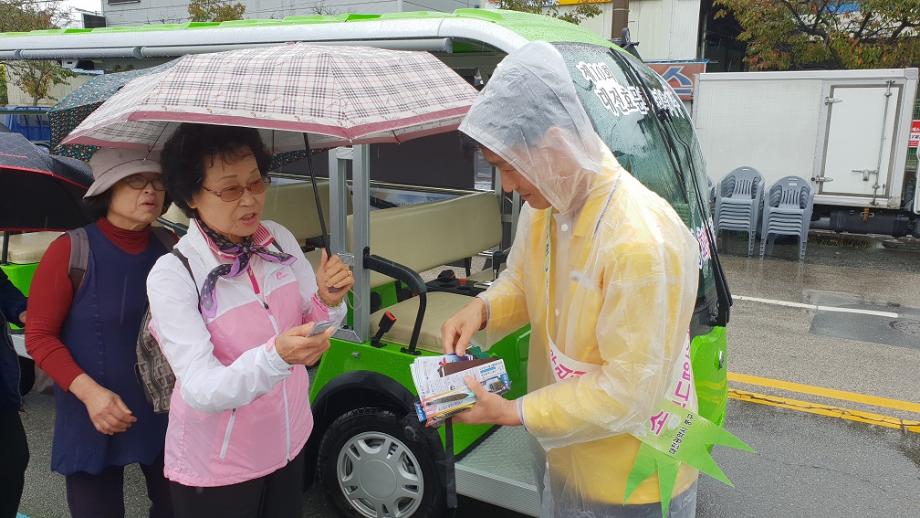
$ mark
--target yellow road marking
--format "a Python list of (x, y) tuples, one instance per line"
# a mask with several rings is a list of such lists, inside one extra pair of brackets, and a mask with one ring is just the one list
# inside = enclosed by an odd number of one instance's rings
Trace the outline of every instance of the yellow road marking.
[(837, 407), (787, 398), (734, 389), (728, 389), (728, 398), (748, 402), (782, 408), (869, 424), (916, 433), (920, 433), (920, 421), (913, 421), (867, 412), (851, 410)]
[(906, 401), (839, 390), (756, 376), (744, 374), (729, 372), (728, 377), (729, 381), (784, 390), (845, 401), (916, 413), (920, 414), (920, 404)]

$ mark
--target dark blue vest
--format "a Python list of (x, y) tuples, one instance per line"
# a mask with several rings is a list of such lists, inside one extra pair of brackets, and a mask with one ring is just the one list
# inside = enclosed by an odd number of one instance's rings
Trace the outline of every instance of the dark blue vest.
[(75, 295), (67, 318), (62, 329), (61, 338), (80, 367), (99, 384), (119, 395), (138, 420), (126, 431), (109, 437), (97, 432), (89, 418), (85, 405), (72, 394), (55, 387), (56, 416), (52, 452), (52, 470), (65, 475), (77, 472), (98, 473), (110, 466), (122, 466), (133, 463), (152, 464), (163, 451), (168, 418), (167, 414), (155, 414), (147, 401), (135, 373), (137, 335), (147, 306), (146, 279), (157, 258), (167, 252), (153, 234), (145, 251), (139, 254), (130, 254), (120, 249), (105, 237), (95, 223), (86, 227), (90, 250), (88, 263), (82, 286)]

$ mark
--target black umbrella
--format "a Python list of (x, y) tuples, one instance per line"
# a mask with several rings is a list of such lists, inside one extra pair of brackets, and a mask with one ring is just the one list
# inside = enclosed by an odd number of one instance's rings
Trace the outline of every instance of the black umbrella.
[(93, 146), (60, 146), (60, 141), (71, 131), (79, 125), (86, 117), (129, 82), (139, 77), (164, 71), (172, 67), (176, 61), (172, 61), (153, 67), (123, 72), (103, 74), (88, 81), (58, 102), (49, 112), (49, 117), (51, 129), (51, 146), (56, 152), (70, 157), (88, 160), (97, 149)]
[(82, 209), (81, 199), (93, 180), (89, 166), (80, 160), (51, 155), (39, 148), (17, 133), (0, 133), (0, 197), (0, 231), (11, 231), (67, 230), (90, 223)]

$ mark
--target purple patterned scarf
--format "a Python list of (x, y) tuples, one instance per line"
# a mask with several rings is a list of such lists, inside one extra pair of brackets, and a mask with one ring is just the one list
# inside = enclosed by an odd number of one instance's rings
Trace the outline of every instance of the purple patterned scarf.
[(221, 277), (233, 278), (246, 271), (253, 254), (269, 262), (289, 265), (296, 261), (294, 257), (282, 251), (275, 245), (279, 252), (272, 251), (267, 248), (275, 242), (267, 228), (261, 225), (253, 235), (245, 238), (239, 243), (234, 243), (228, 240), (198, 220), (198, 226), (207, 239), (210, 249), (223, 259), (232, 259), (232, 263), (219, 265), (210, 271), (206, 279), (201, 294), (201, 313), (208, 318), (214, 318), (217, 313), (217, 305), (214, 295), (214, 291), (217, 281)]

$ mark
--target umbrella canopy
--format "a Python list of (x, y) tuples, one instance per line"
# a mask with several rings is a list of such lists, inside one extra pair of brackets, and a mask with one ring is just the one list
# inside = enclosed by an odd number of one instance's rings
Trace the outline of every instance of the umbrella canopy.
[(76, 158), (88, 160), (96, 148), (91, 146), (59, 146), (60, 142), (88, 116), (130, 81), (139, 77), (164, 71), (175, 64), (175, 60), (158, 66), (136, 70), (101, 75), (88, 81), (58, 102), (49, 112), (51, 135), (50, 145), (59, 154)]
[(82, 210), (81, 199), (93, 180), (89, 166), (79, 160), (51, 155), (34, 145), (19, 133), (0, 133), (0, 192), (4, 198), (0, 202), (0, 230), (17, 231), (64, 230), (84, 225), (89, 222)]
[(162, 145), (177, 123), (185, 122), (244, 126), (285, 132), (266, 136), (266, 141), (274, 152), (303, 148), (303, 139), (298, 133), (310, 133), (312, 148), (319, 149), (339, 146), (383, 142), (398, 142), (455, 129), (478, 93), (473, 87), (429, 53), (295, 43), (287, 45), (185, 56), (167, 70), (133, 80), (90, 115), (65, 139), (63, 143), (115, 147), (142, 147), (150, 149)]

